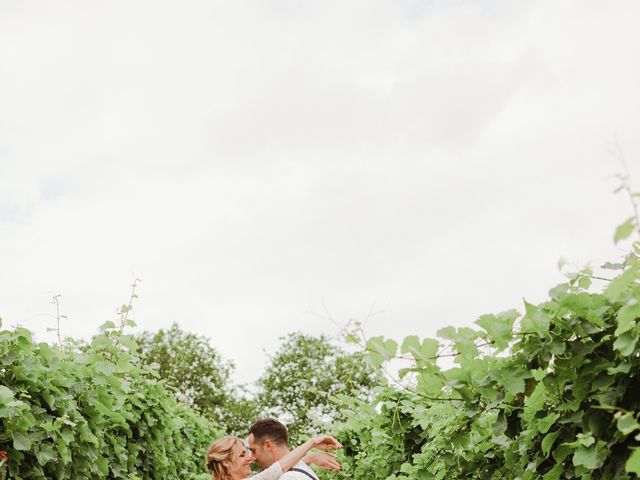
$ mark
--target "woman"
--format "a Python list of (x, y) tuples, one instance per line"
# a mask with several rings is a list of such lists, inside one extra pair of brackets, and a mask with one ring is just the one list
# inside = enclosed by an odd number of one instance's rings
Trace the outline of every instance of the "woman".
[(212, 480), (242, 480), (249, 477), (253, 480), (276, 480), (297, 463), (313, 448), (324, 450), (331, 450), (341, 448), (341, 444), (331, 436), (318, 436), (307, 441), (287, 454), (268, 468), (252, 477), (250, 467), (251, 457), (240, 438), (233, 436), (227, 436), (213, 442), (207, 451), (206, 460), (206, 467), (212, 474)]

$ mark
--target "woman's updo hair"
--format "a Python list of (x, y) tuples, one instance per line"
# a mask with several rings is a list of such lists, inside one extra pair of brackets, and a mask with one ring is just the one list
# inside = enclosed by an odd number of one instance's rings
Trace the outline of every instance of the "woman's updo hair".
[(205, 466), (212, 474), (212, 480), (228, 480), (229, 476), (229, 472), (227, 467), (222, 462), (229, 460), (233, 457), (235, 451), (239, 449), (244, 449), (244, 445), (241, 439), (235, 436), (226, 436), (214, 441), (208, 448), (205, 461)]

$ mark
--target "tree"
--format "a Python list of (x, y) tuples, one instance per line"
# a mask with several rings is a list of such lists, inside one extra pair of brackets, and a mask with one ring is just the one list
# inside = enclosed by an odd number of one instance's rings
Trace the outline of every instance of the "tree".
[(382, 377), (367, 364), (362, 352), (349, 353), (342, 348), (334, 344), (324, 335), (316, 337), (297, 332), (281, 338), (282, 343), (278, 351), (270, 357), (270, 363), (258, 381), (258, 392), (257, 399), (266, 414), (280, 418), (287, 424), (292, 444), (299, 443), (303, 436), (318, 432), (320, 426), (343, 418), (340, 410), (332, 400), (335, 395), (342, 394), (361, 399), (368, 399), (372, 388), (383, 381)]
[(156, 332), (145, 332), (135, 336), (143, 362), (153, 367), (168, 386), (173, 388), (178, 398), (202, 414), (223, 425), (224, 411), (232, 396), (229, 379), (234, 367), (233, 363), (222, 358), (206, 337), (183, 331), (175, 322), (168, 330), (160, 330)]

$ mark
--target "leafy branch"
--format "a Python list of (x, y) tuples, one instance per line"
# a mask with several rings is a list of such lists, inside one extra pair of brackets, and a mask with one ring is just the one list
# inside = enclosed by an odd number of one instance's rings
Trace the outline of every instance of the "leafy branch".
[(133, 300), (139, 297), (135, 292), (138, 285), (141, 281), (140, 279), (136, 278), (131, 285), (131, 291), (128, 303), (121, 306), (117, 313), (120, 315), (120, 324), (118, 330), (119, 336), (123, 333), (125, 326), (135, 326), (132, 321), (128, 319), (130, 313), (133, 309)]
[(640, 218), (638, 200), (640, 196), (640, 192), (634, 192), (631, 185), (631, 176), (621, 147), (617, 139), (618, 138), (614, 138), (613, 142), (610, 142), (610, 148), (608, 148), (608, 152), (621, 163), (624, 172), (614, 176), (620, 180), (620, 185), (614, 190), (614, 194), (624, 190), (627, 194), (633, 211), (633, 216), (628, 218), (627, 220), (617, 227), (614, 236), (615, 243), (628, 237), (634, 230), (640, 238)]
[(61, 352), (63, 350), (63, 346), (61, 334), (60, 321), (61, 318), (66, 318), (66, 316), (60, 314), (60, 299), (62, 296), (61, 294), (57, 294), (52, 297), (51, 303), (55, 305), (56, 309), (56, 316), (57, 328), (54, 329), (50, 328), (46, 329), (50, 331), (55, 331), (57, 335), (58, 345)]

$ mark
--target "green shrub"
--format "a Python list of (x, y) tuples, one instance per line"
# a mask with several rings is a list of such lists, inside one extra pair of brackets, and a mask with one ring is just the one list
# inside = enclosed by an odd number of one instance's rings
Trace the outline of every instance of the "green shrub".
[(6, 451), (8, 459), (0, 468), (0, 479), (22, 479), (152, 479), (156, 480), (202, 478), (204, 453), (207, 445), (219, 432), (211, 423), (178, 402), (136, 357), (136, 344), (127, 336), (121, 334), (111, 322), (107, 322), (88, 348), (81, 351), (61, 350), (44, 343), (34, 343), (31, 333), (23, 328), (0, 331), (0, 451)]
[[(623, 265), (609, 265), (624, 270), (600, 293), (588, 292), (592, 273), (587, 271), (552, 289), (549, 300), (539, 305), (525, 304), (525, 314), (511, 311), (496, 315), (484, 315), (476, 323), (481, 329), (448, 327), (438, 332), (439, 340), (407, 337), (400, 346), (395, 341), (381, 337), (365, 339), (370, 361), (376, 366), (399, 356), (411, 361), (403, 372), (408, 389), (380, 388), (373, 404), (342, 397), (342, 405), (350, 414), (348, 420), (338, 427), (338, 436), (345, 445), (344, 470), (347, 478), (427, 480), (432, 479), (585, 479), (631, 479), (640, 474), (640, 352), (640, 262), (631, 255)], [(353, 340), (363, 333), (358, 325), (349, 337)], [(455, 363), (444, 368), (442, 357), (451, 357)]]

